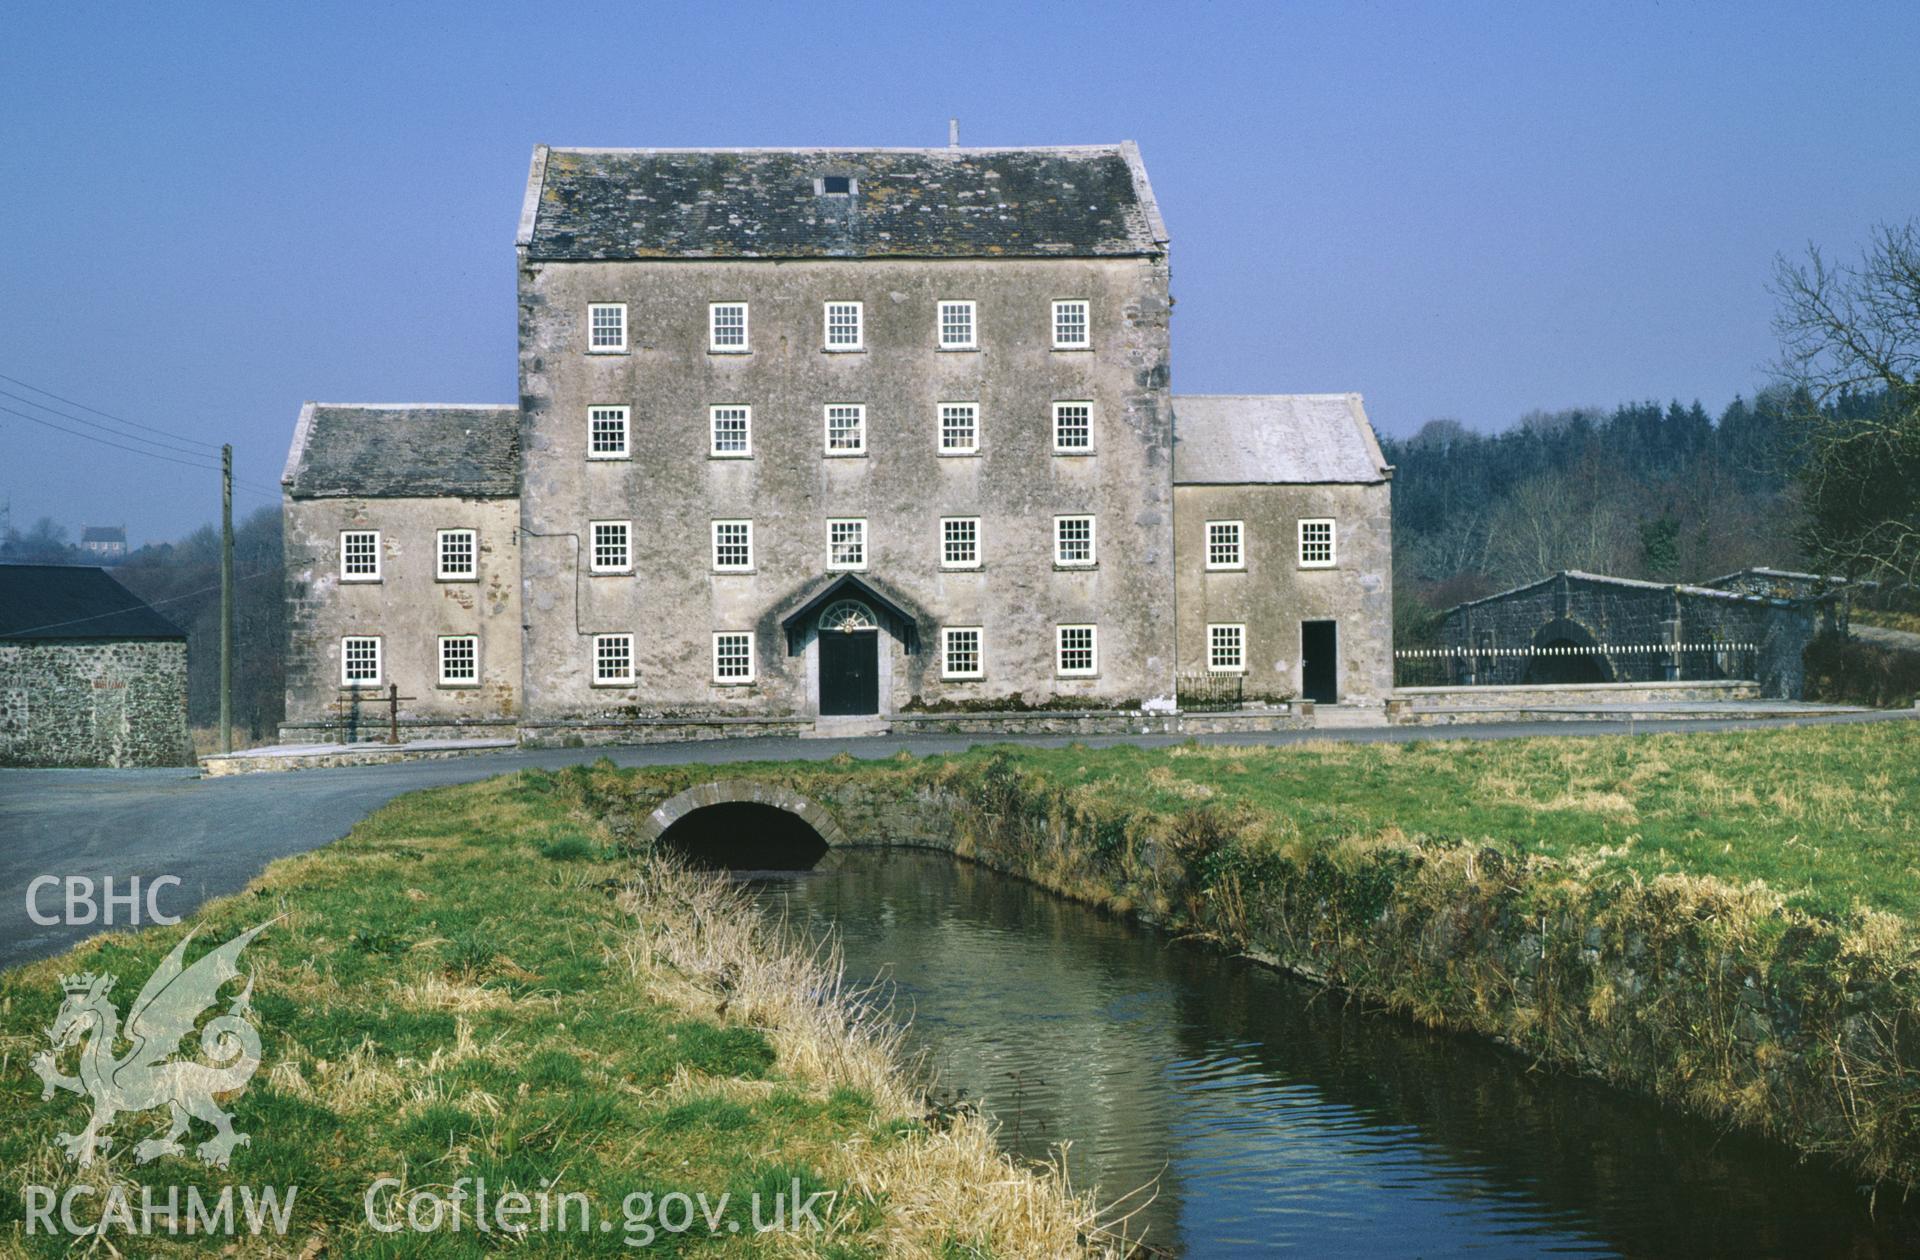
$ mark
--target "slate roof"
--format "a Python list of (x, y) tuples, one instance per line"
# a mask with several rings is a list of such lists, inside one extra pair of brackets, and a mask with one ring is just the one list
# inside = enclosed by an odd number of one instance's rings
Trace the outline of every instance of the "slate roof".
[[(1063, 148), (941, 149), (592, 149), (536, 147), (517, 239), (532, 260), (595, 260), (657, 258), (1093, 257), (1161, 254), (1168, 239), (1136, 146), (1131, 143)], [(851, 177), (851, 195), (819, 193), (816, 181), (829, 176)]]
[(1377, 483), (1389, 479), (1393, 468), (1385, 462), (1358, 394), (1305, 394), (1297, 395), (1177, 395), (1172, 399), (1175, 419), (1174, 484), (1278, 484)]
[(105, 569), (88, 566), (0, 564), (0, 640), (25, 641), (90, 639), (185, 639), (185, 633), (121, 584)]
[(1822, 603), (1836, 599), (1838, 594), (1833, 592), (1807, 598), (1767, 595), (1723, 589), (1708, 585), (1681, 583), (1664, 583), (1575, 570), (1562, 570), (1514, 587), (1456, 605), (1449, 611), (1502, 601), (1563, 579), (1627, 589), (1747, 603), (1763, 603), (1782, 606), (1802, 602)]
[(281, 483), (293, 498), (513, 497), (519, 493), (518, 411), (514, 406), (493, 406), (306, 403), (301, 413)]

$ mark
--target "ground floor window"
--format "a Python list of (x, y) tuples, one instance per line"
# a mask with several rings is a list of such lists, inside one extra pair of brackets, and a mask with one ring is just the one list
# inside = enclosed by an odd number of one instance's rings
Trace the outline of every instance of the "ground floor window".
[(1097, 628), (1092, 625), (1061, 625), (1056, 627), (1056, 643), (1057, 673), (1063, 676), (1086, 676), (1096, 674), (1098, 666), (1097, 647)]
[(1208, 661), (1210, 672), (1245, 672), (1246, 629), (1244, 624), (1209, 624), (1208, 629)]
[(975, 627), (955, 627), (942, 630), (942, 677), (950, 679), (981, 678), (983, 671), (982, 629)]
[(471, 635), (441, 636), (439, 643), (439, 681), (442, 686), (454, 686), (478, 683), (477, 654), (477, 636)]
[(593, 642), (594, 685), (613, 686), (631, 685), (635, 682), (634, 636), (629, 633), (595, 635)]
[(754, 678), (753, 632), (720, 632), (713, 635), (713, 674), (715, 682), (724, 683), (751, 682)]
[(348, 636), (342, 639), (341, 664), (341, 679), (344, 686), (378, 686), (382, 678), (382, 664), (381, 639), (376, 636)]

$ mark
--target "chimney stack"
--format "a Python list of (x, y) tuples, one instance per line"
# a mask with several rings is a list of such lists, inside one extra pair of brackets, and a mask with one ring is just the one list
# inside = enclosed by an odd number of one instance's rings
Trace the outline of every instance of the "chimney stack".
[(959, 148), (959, 123), (957, 118), (950, 118), (949, 123), (949, 148)]

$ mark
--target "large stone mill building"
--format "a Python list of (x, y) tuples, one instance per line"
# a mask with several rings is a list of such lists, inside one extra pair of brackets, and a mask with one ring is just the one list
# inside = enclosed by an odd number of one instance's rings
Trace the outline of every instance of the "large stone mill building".
[(1231, 696), (1255, 707), (1297, 697), (1378, 705), (1392, 689), (1389, 476), (1357, 395), (1176, 397), (1172, 392), (1168, 236), (1134, 144), (1066, 148), (777, 150), (535, 149), (518, 231), (519, 405), (502, 407), (306, 405), (283, 477), (291, 624), (286, 739), (383, 729), (387, 711), (371, 699), (397, 688), (402, 721), (424, 734), (508, 730), (542, 741), (794, 729), (821, 719), (999, 713), (1012, 726), (1038, 710), (1168, 716), (1186, 695)]

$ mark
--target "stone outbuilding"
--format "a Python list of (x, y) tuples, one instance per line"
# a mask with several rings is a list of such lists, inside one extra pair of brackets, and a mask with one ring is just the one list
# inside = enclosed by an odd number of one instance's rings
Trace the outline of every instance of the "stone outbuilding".
[(1445, 614), (1440, 635), (1457, 683), (1487, 685), (1688, 681), (1746, 678), (1758, 681), (1764, 696), (1798, 699), (1804, 687), (1803, 653), (1816, 632), (1836, 626), (1843, 591), (1812, 575), (1750, 568), (1699, 584), (1660, 583), (1569, 570), (1453, 608)]
[(180, 766), (193, 763), (187, 720), (187, 640), (184, 632), (98, 567), (47, 565), (0, 565), (0, 765), (64, 767)]

